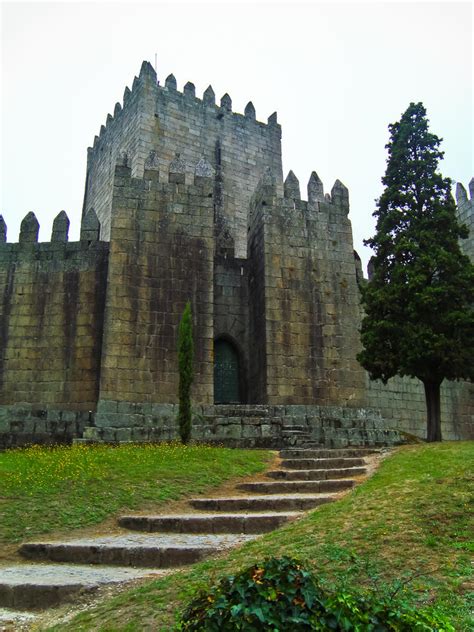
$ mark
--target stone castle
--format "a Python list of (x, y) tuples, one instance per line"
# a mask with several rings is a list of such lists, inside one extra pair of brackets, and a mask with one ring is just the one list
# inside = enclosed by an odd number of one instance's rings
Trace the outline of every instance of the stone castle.
[[(274, 113), (265, 124), (258, 121), (251, 101), (242, 114), (232, 112), (232, 101), (226, 93), (217, 106), (211, 86), (197, 99), (192, 82), (179, 92), (173, 75), (160, 87), (153, 67), (145, 61), (139, 73), (89, 149), (80, 242), (68, 242), (69, 219), (63, 211), (54, 220), (51, 242), (38, 244), (38, 221), (32, 212), (23, 219), (19, 243), (7, 243), (5, 223), (0, 219), (0, 446), (17, 445), (27, 442), (85, 440), (125, 441), (161, 440), (175, 437), (178, 382), (177, 329), (186, 301), (192, 302), (195, 341), (194, 438), (233, 445), (276, 446), (289, 427), (299, 428), (317, 442), (333, 445), (390, 443), (399, 439), (399, 431), (425, 436), (425, 405), (422, 385), (415, 380), (394, 378), (386, 385), (372, 381), (357, 362), (361, 313), (358, 290), (363, 277), (359, 256), (353, 250), (348, 189), (337, 180), (329, 194), (314, 171), (307, 185), (307, 202), (301, 199), (299, 182), (291, 171), (283, 182), (281, 155), (281, 128)], [(443, 437), (452, 439), (474, 437), (474, 385), (460, 382), (442, 385)], [(462, 247), (474, 257), (473, 181), (469, 194), (458, 184), (457, 197), (460, 216), (472, 231)]]

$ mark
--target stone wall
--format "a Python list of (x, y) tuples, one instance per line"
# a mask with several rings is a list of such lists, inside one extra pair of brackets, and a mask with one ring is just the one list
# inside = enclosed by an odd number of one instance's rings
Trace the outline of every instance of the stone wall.
[(240, 370), (240, 391), (243, 404), (248, 400), (248, 362), (250, 353), (248, 335), (249, 324), (248, 319), (248, 285), (247, 260), (243, 259), (218, 256), (214, 258), (214, 339), (225, 339), (230, 341), (238, 351)]
[[(261, 259), (257, 266), (264, 267), (257, 281), (256, 294), (265, 294), (265, 304), (263, 314), (265, 333), (266, 378), (266, 402), (274, 405), (307, 404), (358, 406), (364, 401), (365, 391), (364, 373), (354, 357), (360, 346), (356, 325), (360, 309), (350, 221), (347, 216), (349, 210), (347, 189), (337, 181), (330, 196), (324, 196), (322, 184), (313, 172), (309, 184), (309, 203), (301, 200), (298, 181), (291, 172), (284, 184), (285, 198), (278, 197), (275, 186), (265, 183), (255, 199), (251, 222), (263, 225), (263, 235), (257, 248), (251, 247), (250, 252), (257, 251)], [(261, 230), (251, 229), (252, 245)]]
[(196, 403), (213, 403), (213, 369), (212, 358), (213, 336), (213, 185), (211, 179), (196, 177), (194, 185), (185, 185), (183, 173), (166, 174), (161, 182), (158, 170), (145, 170), (144, 179), (132, 179), (129, 167), (118, 166), (115, 173), (111, 237), (100, 389), (99, 415), (100, 423), (109, 424), (107, 400), (121, 400), (125, 403), (176, 403), (178, 391), (177, 336), (179, 323), (187, 301), (192, 303), (195, 350), (195, 378), (193, 386), (193, 396)]
[[(384, 386), (381, 381), (370, 381), (367, 374), (366, 378), (367, 404), (380, 410), (384, 418), (406, 432), (422, 437), (426, 437), (426, 405), (423, 385), (416, 379), (394, 377)], [(470, 382), (449, 382), (445, 380), (441, 387), (441, 407), (442, 435), (445, 440), (468, 439), (474, 439), (474, 384)], [(461, 183), (457, 183), (456, 194), (459, 220), (469, 228), (469, 238), (460, 241), (461, 249), (474, 262), (474, 211), (473, 207), (474, 179), (469, 183), (470, 199)]]
[[(394, 427), (420, 437), (426, 437), (426, 408), (423, 388), (417, 379), (393, 378), (385, 385), (379, 381), (372, 382), (355, 358), (360, 348), (359, 330), (362, 317), (358, 285), (361, 279), (360, 262), (353, 252), (352, 233), (348, 216), (349, 206), (347, 189), (337, 181), (330, 195), (325, 195), (319, 178), (313, 173), (308, 184), (308, 202), (301, 201), (298, 179), (291, 172), (284, 184), (284, 198), (277, 195), (272, 176), (264, 178), (254, 198), (250, 215), (249, 246), (250, 343), (252, 351), (250, 366), (251, 402), (279, 405), (305, 404), (354, 407), (365, 406), (379, 410), (383, 418)], [(474, 385), (466, 382), (445, 382), (442, 387), (442, 432), (445, 439), (473, 438), (474, 434)], [(469, 221), (472, 206), (464, 213), (464, 221)]]
[[(197, 406), (193, 407), (192, 440), (209, 444), (251, 448), (280, 448), (285, 445), (291, 445), (293, 439), (284, 437), (292, 427), (303, 428), (309, 438), (323, 446), (334, 448), (365, 445), (376, 446), (394, 445), (403, 441), (402, 435), (382, 418), (378, 411), (365, 408), (350, 408), (323, 406), (220, 405), (212, 406)], [(136, 404), (119, 401), (108, 401), (106, 406), (110, 421), (109, 425), (87, 426), (84, 431), (84, 441), (104, 441), (114, 443), (124, 441), (169, 441), (178, 439), (177, 405), (149, 404)]]
[(126, 154), (134, 176), (143, 177), (144, 162), (152, 147), (151, 139), (158, 122), (154, 116), (156, 93), (156, 76), (149, 64), (144, 63), (139, 77), (134, 78), (132, 89), (126, 88), (123, 97), (123, 105), (116, 103), (113, 115), (108, 114), (105, 124), (101, 126), (99, 135), (94, 138), (93, 146), (87, 149), (87, 169), (83, 213), (83, 218), (90, 207), (95, 209), (101, 225), (101, 239), (109, 241), (110, 237), (114, 173), (116, 164), (122, 163)]
[(105, 287), (109, 244), (98, 241), (98, 222), (90, 215), (84, 223), (80, 242), (67, 243), (69, 220), (64, 212), (59, 214), (54, 223), (52, 241), (47, 243), (37, 243), (39, 225), (33, 213), (28, 214), (22, 223), (19, 243), (0, 242), (0, 404), (30, 403), (42, 410), (53, 409), (94, 411), (98, 395)]
[(468, 238), (460, 241), (463, 252), (474, 262), (474, 178), (472, 178), (469, 184), (469, 198), (464, 187), (461, 183), (458, 183), (456, 189), (456, 197), (458, 209), (458, 216), (460, 221), (467, 226), (469, 233)]
[(48, 406), (43, 408), (27, 404), (17, 404), (13, 405), (0, 405), (0, 449), (19, 447), (31, 444), (70, 444), (75, 439), (82, 438), (85, 427), (90, 425), (93, 419), (93, 411), (63, 410)]
[[(394, 427), (413, 435), (426, 438), (426, 406), (423, 385), (416, 379), (394, 377), (385, 385), (380, 381), (370, 381), (367, 373), (367, 405), (378, 409), (385, 420)], [(444, 381), (441, 388), (441, 426), (443, 440), (474, 439), (474, 384), (462, 381), (456, 382)]]
[(151, 156), (157, 168), (166, 174), (177, 152), (186, 165), (195, 165), (203, 155), (222, 179), (223, 211), (234, 238), (237, 257), (246, 256), (247, 238), (247, 215), (250, 199), (265, 168), (269, 167), (281, 177), (281, 128), (273, 114), (266, 125), (256, 120), (254, 106), (249, 102), (243, 115), (232, 112), (232, 103), (228, 95), (224, 95), (218, 107), (215, 102), (215, 96), (210, 85), (201, 99), (196, 97), (193, 84), (187, 83), (182, 93), (177, 90), (175, 78), (170, 74), (163, 87), (158, 85), (155, 72), (149, 63), (144, 62), (139, 77), (134, 80), (132, 90), (126, 89), (122, 106), (116, 104), (113, 117), (108, 115), (106, 125), (101, 128), (100, 136), (95, 138), (93, 147), (89, 148), (84, 212), (92, 207), (96, 210), (102, 226), (101, 238), (109, 240), (110, 234), (113, 170), (122, 153), (126, 153), (134, 177), (142, 177), (146, 162)]
[(250, 348), (248, 381), (249, 385), (248, 402), (253, 404), (257, 403), (264, 404), (268, 403), (267, 386), (267, 376), (266, 299), (265, 291), (264, 222), (266, 205), (271, 203), (275, 194), (275, 188), (271, 180), (267, 185), (266, 181), (260, 185), (252, 201), (249, 219), (248, 242), (248, 284), (249, 306), (249, 330), (248, 339)]

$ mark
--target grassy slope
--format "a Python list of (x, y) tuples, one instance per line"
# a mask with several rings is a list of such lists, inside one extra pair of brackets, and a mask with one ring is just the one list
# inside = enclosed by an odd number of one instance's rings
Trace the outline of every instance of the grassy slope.
[(174, 444), (160, 445), (146, 444), (136, 445), (130, 444), (116, 447), (106, 446), (79, 446), (46, 448), (37, 446), (0, 453), (0, 545), (57, 530), (68, 529), (97, 524), (120, 510), (144, 508), (206, 490), (234, 477), (249, 475), (264, 470), (271, 453), (263, 451), (247, 451)]
[(405, 447), (383, 462), (379, 471), (366, 483), (337, 503), (324, 506), (301, 520), (259, 539), (220, 559), (210, 560), (122, 594), (77, 617), (68, 624), (60, 624), (59, 630), (129, 630), (170, 630), (173, 626), (176, 615), (196, 588), (271, 555), (289, 554), (301, 559), (325, 580), (357, 590), (362, 586), (383, 589), (406, 579), (412, 579), (398, 591), (407, 601), (434, 602), (452, 617), (458, 631), (470, 630), (469, 603), (472, 609), (472, 538), (474, 442)]

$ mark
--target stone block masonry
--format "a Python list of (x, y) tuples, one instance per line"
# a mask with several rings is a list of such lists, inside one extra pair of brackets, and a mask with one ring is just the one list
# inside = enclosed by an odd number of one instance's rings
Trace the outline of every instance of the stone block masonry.
[[(364, 282), (359, 256), (353, 250), (348, 190), (338, 179), (328, 194), (315, 171), (308, 180), (307, 201), (302, 199), (299, 181), (291, 171), (283, 182), (281, 158), (281, 130), (274, 113), (265, 124), (258, 121), (251, 101), (242, 114), (234, 113), (228, 93), (218, 103), (210, 85), (199, 100), (190, 81), (180, 93), (171, 74), (160, 87), (154, 70), (147, 61), (89, 149), (80, 242), (67, 242), (69, 220), (63, 211), (55, 220), (50, 243), (38, 243), (38, 221), (32, 212), (23, 219), (19, 244), (6, 243), (7, 227), (0, 216), (0, 448), (31, 442), (70, 441), (75, 438), (112, 442), (169, 440), (177, 437), (178, 368), (176, 332), (187, 300), (192, 306), (195, 352), (195, 378), (192, 391), (194, 440), (248, 447), (276, 447), (299, 436), (329, 447), (396, 444), (402, 431), (422, 437), (426, 434), (425, 405), (422, 387), (416, 380), (392, 378), (387, 385), (370, 380), (355, 358), (360, 348), (361, 311), (359, 285)], [(474, 438), (474, 386), (466, 381), (442, 385), (443, 438), (448, 439)], [(472, 231), (461, 247), (473, 258), (473, 182), (469, 194), (457, 184), (458, 216)]]
[(458, 218), (468, 228), (469, 232), (467, 239), (461, 241), (461, 248), (466, 255), (470, 257), (471, 261), (474, 261), (474, 187), (474, 178), (472, 178), (469, 184), (469, 197), (462, 183), (457, 183), (456, 190), (456, 197), (458, 209)]
[(278, 197), (275, 182), (268, 181), (258, 190), (254, 199), (250, 223), (250, 251), (253, 264), (252, 291), (265, 297), (255, 318), (255, 337), (264, 340), (265, 370), (261, 379), (259, 397), (269, 404), (342, 405), (354, 406), (363, 405), (365, 398), (364, 372), (354, 357), (359, 347), (358, 332), (354, 326), (360, 315), (359, 298), (350, 221), (347, 216), (349, 209), (347, 189), (339, 182), (334, 185), (331, 196), (324, 196), (322, 184), (316, 174), (312, 174), (308, 187), (309, 202), (301, 200), (298, 180), (291, 171), (284, 184), (284, 197)]
[(160, 182), (158, 170), (145, 170), (144, 179), (132, 179), (129, 167), (118, 166), (115, 175), (108, 281), (100, 390), (100, 402), (121, 398), (126, 402), (176, 403), (178, 395), (177, 336), (179, 322), (187, 300), (192, 303), (195, 349), (195, 374), (193, 398), (196, 403), (209, 404), (213, 402), (213, 279), (214, 257), (213, 232), (213, 180), (197, 176), (193, 185), (176, 182), (180, 174), (171, 170), (165, 177), (166, 182)]
[(85, 428), (93, 422), (93, 412), (77, 410), (66, 410), (43, 404), (43, 408), (28, 403), (12, 405), (0, 405), (0, 450), (8, 448), (14, 448), (37, 443), (49, 445), (70, 443), (75, 439), (82, 436)]
[[(116, 103), (113, 117), (108, 115), (106, 125), (101, 127), (100, 135), (95, 137), (93, 147), (89, 148), (84, 213), (91, 207), (95, 208), (101, 223), (101, 239), (109, 240), (112, 213), (112, 183), (115, 164), (126, 154), (134, 177), (142, 178), (146, 163), (152, 151), (156, 167), (166, 173), (177, 151), (186, 165), (196, 165), (202, 156), (219, 170), (222, 179), (223, 201), (223, 213), (227, 220), (235, 241), (237, 256), (246, 257), (247, 211), (251, 197), (265, 168), (269, 167), (282, 181), (281, 152), (281, 128), (272, 114), (266, 125), (256, 120), (253, 104), (249, 104), (244, 115), (232, 112), (232, 102), (227, 94), (217, 106), (211, 85), (205, 92), (202, 100), (195, 96), (194, 86), (188, 83), (185, 91), (179, 93), (174, 75), (168, 77), (163, 87), (158, 84), (155, 71), (148, 62), (143, 62), (139, 77), (135, 77), (131, 90), (125, 89), (123, 105)], [(216, 161), (216, 145), (218, 154)]]
[(95, 410), (98, 395), (105, 291), (106, 285), (109, 243), (85, 240), (73, 243), (67, 243), (68, 219), (61, 213), (54, 222), (52, 241), (48, 243), (37, 243), (39, 225), (32, 212), (22, 222), (20, 240), (18, 244), (0, 243), (0, 398), (0, 404), (26, 403), (36, 405), (41, 409), (51, 407), (86, 411)]
[[(384, 420), (378, 411), (371, 409), (319, 406), (218, 405), (214, 406), (195, 406), (192, 433), (195, 441), (241, 448), (278, 448), (285, 444), (285, 429), (293, 427), (304, 427), (310, 440), (328, 448), (338, 448), (352, 446), (389, 446), (402, 442), (401, 434)], [(140, 404), (111, 400), (101, 405), (102, 412), (96, 415), (98, 425), (86, 427), (83, 436), (85, 441), (123, 442), (136, 441), (166, 441), (177, 440), (179, 436), (176, 418), (178, 405)]]

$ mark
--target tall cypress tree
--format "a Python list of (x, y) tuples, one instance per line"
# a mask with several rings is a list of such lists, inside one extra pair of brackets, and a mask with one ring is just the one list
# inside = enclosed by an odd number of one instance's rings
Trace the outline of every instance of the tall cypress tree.
[(192, 417), (190, 392), (193, 379), (193, 364), (194, 348), (192, 326), (192, 315), (190, 302), (187, 302), (179, 325), (178, 336), (178, 353), (179, 375), (179, 401), (178, 422), (180, 438), (183, 444), (187, 444), (191, 437), (191, 421)]
[(357, 359), (369, 373), (371, 379), (380, 379), (385, 383), (395, 375), (418, 378), (424, 386), (427, 409), (427, 441), (441, 441), (440, 386), (444, 379), (474, 379), (474, 267), (460, 249), (458, 239), (467, 237), (467, 228), (458, 222), (449, 178), (443, 178), (436, 168), (444, 153), (439, 150), (441, 139), (429, 132), (425, 109), (422, 103), (411, 103), (399, 121), (389, 126), (390, 136), (386, 174), (381, 180), (385, 188), (378, 202), (374, 215), (377, 219), (375, 236), (365, 241), (375, 253), (371, 261), (373, 273), (370, 280), (362, 290), (362, 300), (365, 311), (361, 332), (363, 348)]

